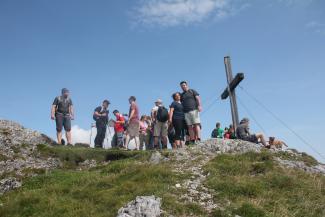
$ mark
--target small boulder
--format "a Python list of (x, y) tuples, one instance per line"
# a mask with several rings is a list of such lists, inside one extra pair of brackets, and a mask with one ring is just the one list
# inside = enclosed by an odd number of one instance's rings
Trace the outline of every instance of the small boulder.
[(161, 214), (161, 199), (154, 196), (139, 196), (133, 201), (132, 201), (118, 211), (118, 213), (117, 217), (159, 217)]
[(16, 178), (10, 177), (9, 178), (3, 179), (0, 181), (0, 195), (1, 195), (11, 190), (21, 187), (21, 182), (19, 182)]
[(162, 159), (163, 161), (163, 157), (160, 152), (157, 151), (153, 153), (152, 154), (149, 161), (150, 161), (150, 163), (155, 165), (160, 163), (161, 161)]

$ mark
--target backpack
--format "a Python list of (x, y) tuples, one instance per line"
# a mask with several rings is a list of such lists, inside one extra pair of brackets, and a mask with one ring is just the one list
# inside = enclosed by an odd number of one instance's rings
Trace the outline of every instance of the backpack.
[[(96, 121), (100, 119), (106, 119), (108, 118), (99, 117), (94, 114), (93, 115), (93, 120)], [(104, 110), (102, 106), (101, 109), (102, 110), (98, 113), (102, 114), (106, 112), (108, 112), (108, 110)], [(106, 123), (108, 120), (105, 120)]]
[(168, 111), (165, 107), (161, 106), (158, 108), (157, 115), (157, 119), (159, 122), (163, 122), (163, 123), (167, 121), (168, 121), (169, 116)]
[(69, 107), (70, 105), (71, 107), (72, 102), (71, 104), (71, 100), (70, 97), (69, 97), (65, 99), (64, 100), (63, 96), (58, 96), (57, 99), (57, 103), (55, 109), (57, 113), (59, 109), (59, 105), (61, 104), (65, 104), (63, 103), (67, 102)]
[[(189, 89), (188, 91), (193, 97), (196, 103), (196, 107), (198, 107), (198, 102), (194, 93), (194, 90), (193, 89)], [(183, 98), (183, 94), (181, 94), (181, 101), (183, 101), (182, 96)]]

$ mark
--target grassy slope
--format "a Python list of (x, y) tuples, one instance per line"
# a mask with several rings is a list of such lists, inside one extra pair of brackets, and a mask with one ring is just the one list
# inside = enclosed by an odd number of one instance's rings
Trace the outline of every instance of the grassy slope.
[[(63, 163), (62, 168), (52, 172), (27, 179), (22, 188), (0, 197), (0, 216), (90, 216), (96, 217), (105, 216), (116, 216), (117, 210), (128, 202), (140, 195), (155, 195), (163, 198), (163, 209), (176, 216), (208, 216), (198, 205), (185, 203), (178, 199), (184, 192), (173, 187), (177, 183), (181, 183), (190, 176), (189, 174), (181, 175), (172, 171), (172, 166), (176, 162), (172, 160), (158, 165), (152, 165), (147, 161), (150, 156), (149, 152), (134, 152), (111, 150), (99, 150), (80, 148), (70, 148), (38, 146), (43, 156), (54, 156), (60, 158)], [(211, 216), (224, 216), (238, 214), (244, 217), (265, 216), (325, 216), (325, 176), (310, 175), (298, 170), (283, 169), (276, 164), (269, 153), (249, 153), (242, 155), (219, 155), (205, 166), (205, 171), (210, 174), (207, 179), (205, 185), (215, 190), (214, 200), (226, 208), (222, 210), (215, 210)], [(86, 159), (94, 159), (99, 162), (112, 161), (89, 170), (78, 170), (78, 164)], [(168, 151), (164, 155), (171, 155)]]
[[(168, 163), (164, 163), (155, 166), (150, 164), (146, 161), (150, 155), (148, 152), (135, 152), (112, 150), (101, 150), (78, 148), (51, 148), (44, 146), (39, 147), (44, 156), (55, 156), (61, 159), (64, 163), (62, 168), (47, 174), (40, 175), (36, 177), (28, 179), (24, 184), (22, 188), (18, 190), (5, 195), (0, 201), (4, 205), (0, 207), (0, 216), (15, 216), (19, 217), (28, 216), (70, 216), (90, 216), (94, 217), (107, 216), (116, 216), (118, 209), (139, 195), (154, 195), (163, 198), (163, 207), (170, 212), (180, 215), (186, 215), (190, 212), (198, 213), (202, 213), (196, 205), (190, 204), (182, 204), (177, 202), (177, 197), (183, 192), (176, 192), (172, 186), (186, 178), (186, 176), (173, 173)], [(98, 161), (115, 160), (106, 165), (102, 165), (92, 169), (84, 171), (76, 170), (78, 163), (86, 159), (94, 159)]]
[[(227, 214), (237, 214), (243, 216), (273, 216), (275, 217), (284, 216), (307, 217), (305, 216), (320, 217), (325, 217), (325, 177), (320, 175), (311, 175), (299, 170), (288, 169), (284, 169), (278, 166), (272, 159), (271, 154), (265, 152), (260, 154), (254, 153), (249, 153), (242, 155), (222, 155), (217, 157), (208, 164), (205, 169), (211, 174), (205, 184), (217, 192), (214, 198), (224, 204), (227, 210), (216, 210), (214, 216), (227, 216)], [(231, 202), (228, 207), (227, 200)]]

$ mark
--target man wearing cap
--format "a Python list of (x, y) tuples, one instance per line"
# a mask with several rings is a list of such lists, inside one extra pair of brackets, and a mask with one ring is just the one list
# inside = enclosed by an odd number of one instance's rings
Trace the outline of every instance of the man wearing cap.
[[(154, 123), (154, 146), (156, 149), (159, 148), (159, 139), (161, 139), (162, 147), (162, 148), (166, 149), (167, 148), (168, 126), (168, 120), (169, 118), (168, 113), (168, 109), (167, 111), (165, 107), (164, 109), (163, 103), (161, 99), (157, 99), (155, 103), (156, 106), (157, 107), (152, 110), (152, 115)], [(161, 116), (166, 116), (167, 114), (167, 117), (163, 117)]]
[(249, 130), (249, 119), (247, 118), (243, 118), (241, 121), (239, 126), (237, 127), (236, 132), (237, 138), (242, 140), (251, 142), (255, 143), (259, 143), (259, 142), (263, 144), (263, 146), (267, 147), (266, 141), (263, 134), (261, 133), (255, 134), (251, 134)]
[(93, 117), (96, 122), (97, 134), (94, 142), (95, 144), (95, 148), (103, 148), (103, 144), (106, 134), (106, 130), (108, 122), (108, 113), (109, 115), (108, 107), (110, 103), (108, 100), (104, 100), (102, 104), (102, 106), (97, 107), (94, 111)]
[(73, 105), (71, 98), (69, 96), (69, 91), (66, 87), (61, 90), (61, 96), (56, 97), (52, 105), (51, 114), (51, 119), (56, 121), (57, 138), (58, 144), (64, 144), (64, 143), (62, 139), (62, 128), (64, 127), (66, 134), (68, 145), (72, 145), (71, 132), (71, 122), (74, 118), (74, 114)]

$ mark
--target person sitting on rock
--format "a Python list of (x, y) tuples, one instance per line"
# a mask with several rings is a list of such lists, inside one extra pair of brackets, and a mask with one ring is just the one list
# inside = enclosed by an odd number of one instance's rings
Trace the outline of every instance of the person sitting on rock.
[(216, 128), (212, 131), (211, 136), (213, 138), (217, 138), (222, 139), (224, 134), (224, 130), (221, 128), (221, 124), (219, 122), (216, 124)]
[(224, 139), (230, 139), (230, 134), (229, 129), (227, 126), (224, 130), (224, 136), (223, 134)]
[(242, 140), (258, 144), (258, 143), (262, 143), (263, 147), (267, 147), (267, 144), (264, 135), (261, 133), (254, 134), (250, 134), (249, 129), (249, 123), (250, 123), (248, 118), (243, 118), (245, 119), (242, 119), (239, 126), (237, 127), (236, 132), (237, 138)]
[(230, 139), (237, 139), (236, 133), (234, 128), (233, 125), (230, 125), (228, 131), (230, 135)]

